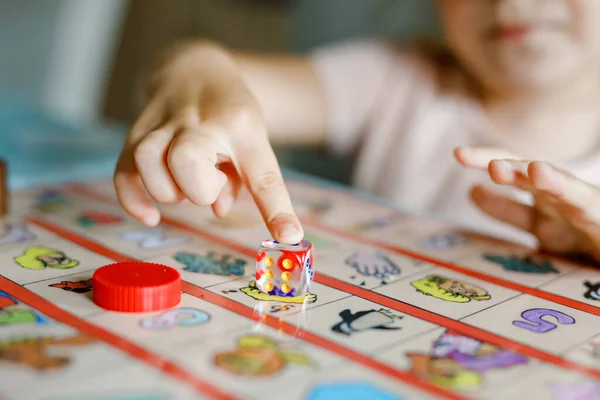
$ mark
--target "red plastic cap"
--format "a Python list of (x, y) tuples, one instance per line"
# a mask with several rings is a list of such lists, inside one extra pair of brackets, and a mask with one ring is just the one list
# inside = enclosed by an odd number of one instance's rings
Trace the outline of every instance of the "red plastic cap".
[(93, 289), (92, 294), (95, 304), (107, 310), (123, 312), (147, 312), (163, 310), (173, 307), (179, 304), (181, 300), (182, 284), (180, 274), (176, 269), (160, 264), (141, 262), (124, 262), (104, 266), (95, 271), (92, 282)]

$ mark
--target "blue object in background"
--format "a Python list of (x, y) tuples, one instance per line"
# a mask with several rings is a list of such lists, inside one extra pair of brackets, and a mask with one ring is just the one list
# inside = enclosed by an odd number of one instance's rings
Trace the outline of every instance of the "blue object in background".
[(62, 120), (30, 104), (0, 97), (0, 156), (8, 165), (8, 187), (14, 190), (40, 185), (54, 185), (76, 180), (110, 178), (126, 137), (126, 128), (112, 124), (99, 125), (91, 124), (87, 125), (77, 124)]
[(401, 397), (392, 394), (376, 387), (368, 383), (359, 383), (330, 383), (318, 385), (313, 388), (305, 400), (401, 400)]

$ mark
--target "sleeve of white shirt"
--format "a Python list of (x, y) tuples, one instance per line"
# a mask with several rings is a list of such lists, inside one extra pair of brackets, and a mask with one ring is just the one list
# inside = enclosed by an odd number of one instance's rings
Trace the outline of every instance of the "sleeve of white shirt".
[(335, 154), (346, 154), (354, 149), (361, 137), (368, 128), (368, 124), (378, 100), (389, 86), (390, 70), (400, 61), (398, 50), (390, 43), (380, 40), (363, 40), (347, 42), (326, 46), (315, 50), (311, 55), (311, 61), (323, 88), (328, 108), (329, 126), (331, 133), (327, 141), (328, 146)]

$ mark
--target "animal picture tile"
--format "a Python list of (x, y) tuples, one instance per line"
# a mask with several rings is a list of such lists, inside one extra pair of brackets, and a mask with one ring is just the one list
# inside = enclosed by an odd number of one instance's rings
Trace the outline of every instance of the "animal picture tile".
[(501, 387), (503, 382), (522, 377), (525, 371), (537, 362), (517, 352), (502, 348), (474, 338), (470, 335), (443, 328), (439, 328), (394, 346), (390, 346), (375, 355), (377, 359), (391, 363), (435, 385), (477, 398), (478, 393), (497, 387)]
[(558, 279), (551, 281), (539, 286), (539, 289), (584, 303), (597, 308), (600, 312), (600, 269), (592, 267), (583, 267), (562, 276)]
[(547, 282), (552, 282), (558, 277), (569, 273), (575, 266), (566, 262), (553, 257), (537, 254), (526, 248), (506, 247), (497, 247), (479, 252), (475, 252), (466, 257), (458, 259), (457, 263), (470, 269), (501, 278), (505, 280), (532, 287), (537, 287)]
[(386, 250), (364, 245), (346, 245), (334, 252), (325, 254), (319, 258), (315, 258), (316, 271), (323, 274), (365, 289), (369, 290), (392, 283), (396, 281), (433, 268), (431, 264)]
[(47, 328), (51, 330), (60, 327), (63, 331), (68, 328), (63, 326), (59, 322), (8, 292), (4, 291), (0, 291), (0, 339), (7, 340), (36, 332), (41, 332)]
[[(314, 332), (333, 341), (340, 343), (347, 347), (372, 355), (377, 353), (381, 348), (410, 338), (436, 328), (437, 325), (421, 320), (399, 311), (388, 309), (373, 302), (356, 297), (351, 297), (342, 301), (329, 303), (313, 309), (308, 312), (306, 318), (306, 324)], [(285, 318), (285, 320), (293, 320), (297, 315), (293, 314)]]
[[(48, 393), (54, 388), (62, 386), (113, 370), (115, 365), (122, 365), (128, 362), (128, 356), (93, 338), (82, 332), (76, 331), (57, 324), (40, 329), (33, 329), (29, 332), (9, 338), (3, 338), (0, 343), (2, 350), (0, 368), (3, 384), (3, 393), (13, 393), (27, 399), (27, 393)], [(35, 385), (27, 384), (35, 378)]]
[(59, 237), (47, 230), (43, 229), (32, 223), (26, 221), (12, 220), (7, 222), (5, 228), (0, 235), (0, 252), (8, 252), (13, 248), (18, 247), (25, 243), (30, 243), (38, 241), (52, 241), (59, 240)]
[(27, 284), (45, 280), (59, 278), (64, 275), (93, 271), (99, 267), (113, 262), (113, 260), (88, 250), (76, 244), (64, 240), (57, 239), (53, 240), (26, 242), (12, 248), (6, 252), (0, 252), (0, 262), (4, 265), (2, 275), (20, 284)]
[(184, 249), (174, 249), (170, 253), (157, 257), (151, 257), (145, 261), (158, 263), (175, 268), (181, 273), (182, 279), (193, 284), (204, 288), (225, 283), (230, 282), (243, 277), (255, 277), (255, 260), (247, 256), (220, 247), (198, 246), (188, 246)]
[[(334, 353), (314, 346), (305, 341), (264, 326), (260, 331), (253, 329), (247, 329), (226, 332), (221, 335), (188, 344), (185, 353), (176, 354), (176, 361), (196, 374), (200, 374), (206, 379), (213, 382), (229, 382), (228, 386), (236, 392), (247, 393), (261, 393), (261, 397), (274, 399), (288, 388), (293, 389), (304, 386), (305, 378), (315, 373), (328, 371), (332, 366), (341, 364), (343, 359)], [(265, 390), (266, 386), (272, 390)]]
[(452, 271), (440, 268), (436, 268), (419, 274), (412, 275), (406, 278), (378, 288), (373, 291), (452, 319), (461, 319), (494, 306), (519, 295), (516, 291)]
[(56, 305), (71, 313), (83, 318), (99, 313), (103, 312), (103, 309), (95, 305), (92, 299), (92, 292), (93, 286), (92, 277), (95, 270), (90, 270), (85, 272), (69, 274), (25, 285), (30, 290), (41, 296)]
[[(301, 296), (289, 297), (271, 295), (261, 292), (257, 287), (255, 281), (255, 276), (245, 277), (236, 280), (213, 286), (206, 288), (210, 291), (242, 304), (248, 307), (262, 311), (266, 309), (269, 314), (277, 314), (276, 318), (284, 318), (286, 314), (297, 312), (298, 306), (302, 309), (307, 310), (320, 305), (340, 300), (351, 295), (342, 291), (318, 283), (313, 281), (310, 286), (309, 292)], [(295, 307), (283, 307), (281, 306), (291, 306)]]

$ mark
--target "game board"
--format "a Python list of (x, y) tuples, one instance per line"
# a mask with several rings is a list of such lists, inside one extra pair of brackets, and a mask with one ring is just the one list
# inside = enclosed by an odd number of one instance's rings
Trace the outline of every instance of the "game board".
[[(0, 239), (0, 399), (78, 400), (257, 399), (349, 400), (428, 399), (600, 399), (600, 270), (537, 254), (531, 249), (470, 233), (432, 219), (412, 216), (340, 188), (293, 176), (288, 182), (296, 208), (304, 223), (306, 238), (315, 245), (314, 280), (309, 293), (299, 299), (272, 298), (259, 292), (254, 285), (256, 250), (268, 234), (249, 195), (244, 192), (228, 218), (217, 220), (209, 209), (191, 206), (163, 207), (164, 217), (158, 228), (148, 229), (130, 219), (118, 206), (111, 182), (97, 182), (31, 190), (11, 195), (9, 227)], [(131, 259), (170, 265), (180, 271), (184, 284), (181, 304), (171, 310), (140, 314), (110, 312), (97, 307), (91, 299), (93, 271), (105, 265)]]

